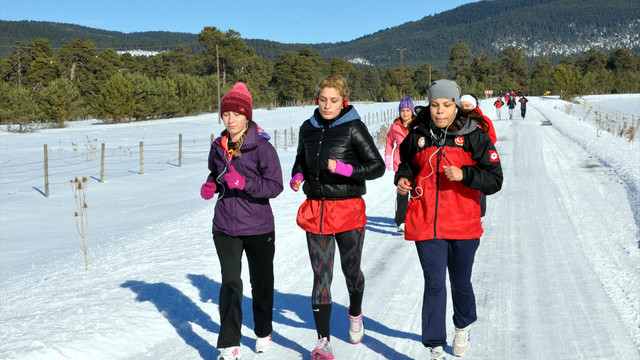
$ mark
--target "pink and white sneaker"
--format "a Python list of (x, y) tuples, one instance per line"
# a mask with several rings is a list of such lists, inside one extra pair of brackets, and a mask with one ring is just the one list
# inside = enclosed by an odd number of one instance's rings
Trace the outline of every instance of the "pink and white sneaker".
[(233, 346), (235, 347), (230, 347), (218, 349), (222, 352), (221, 353), (217, 358), (217, 360), (240, 360), (241, 358), (239, 351), (239, 346)]
[(363, 338), (364, 334), (364, 325), (362, 317), (362, 312), (360, 315), (356, 316), (349, 315), (350, 324), (349, 331), (349, 338), (352, 344), (357, 344), (361, 342)]
[(331, 346), (329, 340), (325, 337), (317, 340), (315, 347), (311, 354), (311, 360), (331, 360), (335, 359), (334, 355), (333, 355)]
[(265, 353), (269, 351), (271, 347), (272, 342), (271, 337), (271, 335), (269, 335), (265, 337), (258, 337), (256, 341), (255, 348), (255, 352), (258, 353)]

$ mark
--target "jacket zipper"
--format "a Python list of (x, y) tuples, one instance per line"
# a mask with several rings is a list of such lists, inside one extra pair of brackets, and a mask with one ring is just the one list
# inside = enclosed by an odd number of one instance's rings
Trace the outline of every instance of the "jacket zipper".
[(441, 159), (441, 154), (443, 153), (439, 153), (437, 157), (436, 167), (436, 171), (434, 175), (436, 176), (436, 190), (435, 195), (436, 197), (435, 202), (434, 223), (433, 233), (434, 235), (434, 239), (437, 239), (437, 230), (436, 232), (437, 226), (438, 211), (439, 207), (438, 205), (439, 201), (439, 188), (440, 178), (439, 173), (438, 175)]
[(323, 188), (321, 183), (320, 182), (319, 178), (320, 174), (320, 156), (322, 148), (322, 144), (325, 132), (325, 128), (323, 127), (321, 132), (321, 136), (317, 155), (318, 157), (317, 169), (318, 179), (317, 178), (319, 189), (322, 195), (321, 206), (320, 221), (319, 230), (319, 234), (322, 235), (322, 229), (324, 214), (324, 210), (325, 200)]

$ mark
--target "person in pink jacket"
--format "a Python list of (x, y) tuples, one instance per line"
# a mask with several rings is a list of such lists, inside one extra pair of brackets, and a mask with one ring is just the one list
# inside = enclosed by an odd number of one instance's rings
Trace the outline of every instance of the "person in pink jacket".
[[(389, 128), (386, 139), (385, 154), (385, 166), (390, 171), (397, 171), (400, 163), (399, 150), (400, 145), (409, 132), (412, 123), (416, 117), (414, 110), (413, 98), (407, 96), (401, 99), (399, 105), (399, 116)], [(396, 203), (396, 210), (394, 219), (398, 232), (404, 232), (404, 227), (405, 217), (408, 201), (408, 196), (397, 194)]]

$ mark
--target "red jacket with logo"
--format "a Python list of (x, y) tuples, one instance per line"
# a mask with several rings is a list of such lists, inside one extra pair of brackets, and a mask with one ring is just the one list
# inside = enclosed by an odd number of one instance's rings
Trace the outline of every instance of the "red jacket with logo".
[[(502, 185), (503, 177), (499, 156), (492, 142), (486, 132), (479, 128), (474, 120), (467, 119), (465, 126), (455, 133), (445, 132), (431, 124), (421, 123), (411, 131), (400, 146), (401, 163), (395, 178), (395, 184), (401, 178), (406, 178), (412, 181), (412, 189), (405, 220), (405, 239), (416, 241), (435, 239), (463, 240), (480, 238), (483, 232), (481, 219), (480, 198), (481, 192), (489, 195), (499, 191)], [(444, 173), (443, 165), (454, 165), (463, 171), (463, 181), (450, 181)]]
[(474, 108), (479, 114), (483, 116), (483, 117), (487, 123), (488, 129), (482, 129), (486, 131), (494, 145), (497, 141), (497, 137), (493, 123), (490, 118), (483, 114), (483, 113), (479, 107)]

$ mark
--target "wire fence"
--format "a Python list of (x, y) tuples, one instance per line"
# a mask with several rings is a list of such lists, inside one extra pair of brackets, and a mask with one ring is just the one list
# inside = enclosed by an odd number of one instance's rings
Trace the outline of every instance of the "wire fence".
[(580, 107), (578, 114), (581, 110), (583, 116), (582, 121), (593, 122), (596, 126), (596, 133), (599, 138), (601, 131), (610, 133), (627, 141), (633, 143), (640, 135), (640, 115), (627, 113), (621, 111), (616, 109), (598, 105), (591, 105), (585, 100), (581, 105), (569, 103), (563, 111), (569, 115), (576, 115), (576, 111)]
[[(42, 160), (34, 161), (35, 155), (24, 156), (28, 161), (22, 162), (18, 159), (11, 159), (0, 164), (0, 196), (7, 196), (36, 190), (47, 198), (52, 187), (69, 183), (78, 173), (101, 183), (108, 179), (137, 174), (153, 173), (180, 167), (184, 164), (199, 163), (207, 159), (213, 135), (207, 140), (201, 138), (195, 139), (183, 139), (182, 134), (176, 134), (176, 141), (154, 142), (139, 142), (139, 144), (126, 146), (102, 143), (92, 140), (82, 146), (72, 143), (71, 149), (60, 147), (53, 147), (43, 144), (43, 151), (40, 156)], [(276, 150), (281, 151), (296, 150), (299, 128), (290, 127), (289, 129), (270, 130), (266, 129)], [(387, 124), (395, 118), (396, 114), (392, 108), (374, 113), (368, 113), (362, 117), (363, 122), (372, 129), (376, 129), (375, 125)]]

